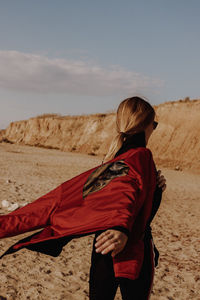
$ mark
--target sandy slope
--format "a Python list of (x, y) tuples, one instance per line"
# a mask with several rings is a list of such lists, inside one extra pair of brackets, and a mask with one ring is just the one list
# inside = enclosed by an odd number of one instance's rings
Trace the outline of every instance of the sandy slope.
[[(200, 272), (199, 257), (200, 251), (198, 241), (200, 234), (199, 217), (200, 174), (196, 173), (182, 172), (161, 168), (168, 181), (168, 189), (165, 191), (160, 209), (153, 222), (154, 241), (160, 252), (159, 266), (156, 270), (153, 292), (151, 300), (185, 300), (200, 299)], [(90, 264), (90, 256), (92, 247), (93, 235), (79, 239), (75, 239), (66, 246), (60, 256), (56, 258), (50, 257), (23, 249), (13, 255), (9, 255), (0, 260), (0, 299), (19, 300), (29, 299), (34, 300), (60, 299), (73, 300), (88, 300), (88, 275)], [(102, 157), (93, 156), (32, 147), (6, 144), (2, 143), (0, 147), (0, 180), (1, 186), (0, 201), (7, 200), (11, 203), (26, 203), (36, 199), (66, 180), (100, 163)], [(9, 246), (24, 236), (31, 234), (29, 233), (19, 236), (0, 240), (0, 253), (4, 252)], [(7, 213), (6, 208), (0, 208), (1, 215)], [(119, 291), (115, 300), (121, 299)]]

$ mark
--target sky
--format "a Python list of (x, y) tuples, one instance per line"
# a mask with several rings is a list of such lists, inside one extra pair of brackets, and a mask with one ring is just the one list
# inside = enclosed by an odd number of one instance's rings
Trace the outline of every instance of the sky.
[(200, 97), (200, 0), (194, 0), (92, 0), (0, 0), (0, 128), (6, 128), (11, 121), (23, 120), (46, 113), (57, 113), (63, 115), (74, 115), (98, 113), (105, 113), (116, 110), (120, 102), (125, 98), (137, 95), (145, 98), (153, 105), (186, 98), (195, 99)]

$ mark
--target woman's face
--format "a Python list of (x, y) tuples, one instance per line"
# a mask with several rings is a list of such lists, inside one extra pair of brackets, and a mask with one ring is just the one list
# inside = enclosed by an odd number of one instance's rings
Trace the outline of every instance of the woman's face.
[(147, 144), (150, 137), (153, 131), (157, 125), (154, 124), (158, 122), (152, 121), (149, 126), (145, 129), (145, 136), (146, 144)]

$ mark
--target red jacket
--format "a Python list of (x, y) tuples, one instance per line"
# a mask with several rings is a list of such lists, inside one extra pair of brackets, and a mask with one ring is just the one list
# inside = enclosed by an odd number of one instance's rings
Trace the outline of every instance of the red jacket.
[[(56, 250), (56, 243), (62, 246), (68, 241), (72, 238), (94, 233), (100, 230), (105, 230), (116, 226), (120, 226), (128, 230), (130, 233), (127, 244), (123, 250), (113, 258), (114, 271), (116, 277), (126, 277), (132, 279), (137, 278), (143, 262), (144, 249), (143, 236), (147, 222), (151, 213), (153, 197), (156, 185), (156, 170), (151, 151), (147, 148), (143, 147), (139, 147), (130, 149), (124, 153), (103, 164), (99, 165), (64, 182), (54, 189), (31, 203), (8, 214), (0, 216), (0, 238), (10, 237), (33, 230), (44, 228), (43, 230), (32, 235), (18, 242), (2, 255), (14, 252), (24, 247), (29, 249), (38, 251), (43, 248), (52, 246)], [(41, 252), (49, 254), (47, 249)], [(59, 251), (55, 256), (61, 252), (62, 247)]]

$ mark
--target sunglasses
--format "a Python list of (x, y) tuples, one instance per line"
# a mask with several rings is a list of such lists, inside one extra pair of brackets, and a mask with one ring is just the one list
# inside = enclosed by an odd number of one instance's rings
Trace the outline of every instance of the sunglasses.
[(153, 122), (153, 130), (155, 130), (158, 124), (158, 122), (154, 121)]

